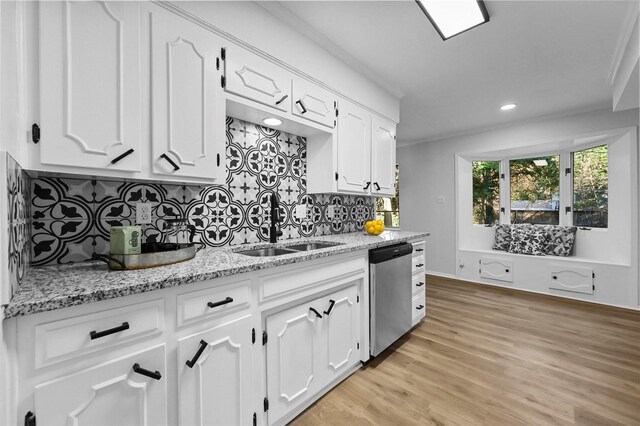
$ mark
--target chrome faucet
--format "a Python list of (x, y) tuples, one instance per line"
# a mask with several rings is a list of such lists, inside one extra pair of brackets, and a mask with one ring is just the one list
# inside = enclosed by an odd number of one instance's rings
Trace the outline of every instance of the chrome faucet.
[(271, 195), (270, 202), (270, 217), (271, 221), (269, 231), (270, 243), (277, 243), (277, 238), (283, 235), (283, 233), (280, 228), (281, 217), (280, 214), (278, 197), (274, 190)]

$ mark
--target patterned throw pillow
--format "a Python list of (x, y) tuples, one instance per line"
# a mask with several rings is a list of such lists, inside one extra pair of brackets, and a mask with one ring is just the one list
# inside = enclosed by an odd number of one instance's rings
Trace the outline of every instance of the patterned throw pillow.
[(552, 226), (547, 231), (549, 237), (545, 246), (545, 252), (548, 254), (558, 256), (570, 256), (573, 251), (577, 229), (575, 226), (570, 227), (566, 226)]
[(515, 253), (531, 255), (545, 255), (545, 251), (548, 234), (546, 230), (535, 227), (531, 227), (513, 226), (511, 232), (511, 242), (508, 251), (511, 253)]
[(497, 224), (495, 232), (495, 242), (493, 248), (494, 250), (498, 250), (507, 251), (509, 248), (511, 240), (511, 226), (507, 224)]

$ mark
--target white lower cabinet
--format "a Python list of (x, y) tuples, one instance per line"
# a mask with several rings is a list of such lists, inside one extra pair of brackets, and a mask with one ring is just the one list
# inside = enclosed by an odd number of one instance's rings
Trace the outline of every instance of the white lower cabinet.
[(35, 415), (44, 424), (52, 426), (83, 425), (89, 426), (108, 425), (167, 425), (167, 415), (165, 345), (160, 345), (141, 352), (111, 361), (37, 385), (35, 389)]
[(305, 302), (293, 307), (266, 317), (266, 328), (269, 338), (267, 345), (267, 392), (269, 404), (268, 417), (269, 424), (273, 424), (321, 390), (350, 367), (359, 362), (360, 310), (357, 283), (346, 288), (317, 299)]
[(251, 316), (247, 315), (202, 332), (178, 340), (178, 391), (180, 425), (247, 425), (251, 423), (253, 410), (251, 406), (252, 394), (252, 365)]
[(503, 259), (487, 257), (481, 257), (480, 262), (480, 277), (495, 280), (509, 282), (513, 282), (513, 261)]

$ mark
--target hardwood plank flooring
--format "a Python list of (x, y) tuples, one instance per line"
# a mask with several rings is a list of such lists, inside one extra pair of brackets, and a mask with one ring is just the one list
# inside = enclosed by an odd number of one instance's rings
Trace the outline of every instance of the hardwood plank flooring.
[(306, 410), (290, 424), (297, 426), (314, 425), (630, 425), (640, 425), (640, 312), (603, 306), (431, 276), (427, 276), (427, 318), (377, 358), (371, 361)]

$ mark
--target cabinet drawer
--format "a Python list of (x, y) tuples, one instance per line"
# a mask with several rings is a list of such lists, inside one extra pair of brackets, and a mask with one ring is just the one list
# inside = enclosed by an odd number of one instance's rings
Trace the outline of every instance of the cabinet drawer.
[(416, 241), (418, 242), (413, 242), (411, 243), (413, 247), (413, 256), (415, 257), (420, 256), (424, 258), (425, 250), (425, 241)]
[(412, 310), (413, 314), (412, 325), (416, 325), (426, 314), (426, 303), (425, 292), (421, 291), (420, 293), (413, 297), (412, 302)]
[(419, 273), (412, 276), (412, 296), (416, 296), (419, 292), (424, 291), (425, 291), (426, 286), (424, 285), (426, 284), (425, 275), (421, 273)]
[(294, 79), (292, 85), (292, 114), (296, 115), (326, 126), (333, 128), (336, 119), (335, 110), (335, 96), (328, 91), (305, 80), (299, 79)]
[(422, 256), (412, 256), (412, 274), (423, 273), (424, 273), (425, 270), (424, 265), (424, 257)]
[(244, 280), (232, 284), (214, 287), (182, 294), (177, 296), (177, 325), (179, 326), (200, 320), (217, 316), (224, 315), (250, 307), (250, 280)]
[(119, 344), (157, 333), (161, 333), (164, 329), (164, 301), (159, 299), (152, 301), (104, 311), (63, 320), (37, 325), (35, 329), (35, 349), (36, 353), (35, 362), (37, 368), (100, 350), (107, 350)]

